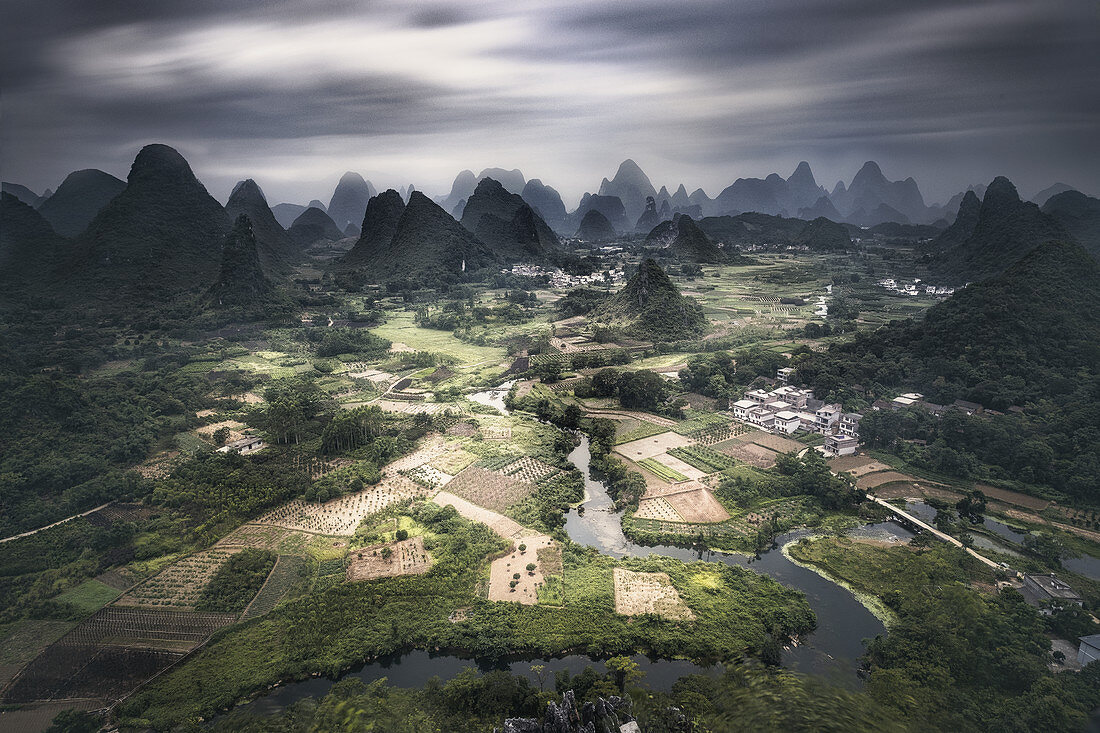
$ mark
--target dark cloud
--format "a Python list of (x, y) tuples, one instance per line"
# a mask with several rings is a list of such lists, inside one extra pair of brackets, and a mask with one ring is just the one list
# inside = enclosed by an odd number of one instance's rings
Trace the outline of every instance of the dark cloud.
[(574, 195), (591, 188), (624, 156), (638, 159), (658, 184), (677, 180), (714, 191), (738, 176), (788, 170), (805, 158), (828, 184), (875, 157), (892, 177), (916, 176), (929, 200), (943, 199), (965, 184), (1007, 173), (1027, 192), (1058, 179), (1100, 194), (1100, 53), (1100, 14), (1085, 0), (995, 0), (894, 3), (877, 0), (699, 0), (684, 3), (534, 0), (520, 4), (489, 0), (464, 3), (328, 0), (121, 0), (109, 2), (11, 0), (3, 3), (0, 62), (5, 107), (0, 127), (4, 176), (40, 188), (55, 184), (70, 170), (131, 153), (144, 141), (185, 139), (194, 143), (193, 163), (199, 172), (240, 166), (236, 178), (248, 176), (279, 152), (298, 162), (312, 149), (318, 157), (305, 181), (322, 165), (342, 172), (341, 143), (359, 160), (377, 158), (397, 177), (431, 175), (440, 190), (448, 186), (448, 167), (520, 166)]

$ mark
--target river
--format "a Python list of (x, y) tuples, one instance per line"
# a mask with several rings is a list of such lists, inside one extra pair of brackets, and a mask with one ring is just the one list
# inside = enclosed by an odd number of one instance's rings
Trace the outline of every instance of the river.
[[(663, 555), (689, 562), (698, 560), (736, 565), (766, 575), (787, 586), (804, 592), (817, 617), (817, 630), (799, 644), (784, 650), (784, 666), (823, 676), (834, 683), (853, 688), (859, 685), (856, 673), (857, 658), (864, 652), (863, 640), (885, 632), (885, 626), (847, 590), (788, 559), (779, 549), (773, 549), (756, 558), (745, 555), (694, 550), (672, 546), (642, 546), (629, 541), (622, 532), (621, 519), (602, 483), (593, 479), (589, 471), (589, 439), (582, 434), (580, 443), (567, 458), (584, 475), (586, 495), (583, 514), (573, 509), (566, 516), (566, 531), (574, 542), (595, 547), (612, 557)], [(416, 650), (364, 665), (340, 678), (369, 682), (385, 677), (391, 685), (418, 688), (433, 676), (448, 681), (467, 669), (505, 669), (528, 678), (534, 684), (540, 684), (531, 666), (544, 664), (549, 685), (553, 685), (553, 671), (568, 670), (575, 675), (589, 665), (602, 673), (604, 663), (579, 654), (549, 659), (486, 661)], [(314, 678), (278, 687), (237, 709), (268, 715), (279, 712), (297, 700), (325, 695), (335, 682), (327, 678)], [(691, 673), (715, 674), (717, 669), (704, 667), (685, 660), (651, 660), (639, 654), (633, 658), (645, 674), (643, 685), (667, 692), (678, 678)], [(889, 521), (852, 531), (888, 540), (906, 541), (913, 533)], [(776, 538), (779, 547), (813, 533), (799, 529)]]

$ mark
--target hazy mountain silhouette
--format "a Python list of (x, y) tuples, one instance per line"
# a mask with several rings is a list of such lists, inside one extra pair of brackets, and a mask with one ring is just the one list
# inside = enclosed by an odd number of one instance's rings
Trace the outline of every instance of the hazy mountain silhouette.
[(571, 220), (579, 228), (586, 214), (591, 210), (597, 210), (607, 219), (616, 232), (625, 232), (631, 230), (631, 224), (627, 221), (623, 202), (616, 196), (604, 196), (596, 194), (584, 193), (578, 207), (571, 216)]
[(25, 289), (38, 289), (43, 281), (48, 280), (54, 263), (64, 252), (68, 244), (35, 209), (4, 190), (0, 195), (0, 284), (0, 296)]
[(365, 267), (386, 253), (393, 241), (405, 209), (405, 204), (399, 193), (393, 189), (389, 189), (371, 198), (367, 205), (359, 239), (353, 247), (341, 260), (340, 267), (347, 268)]
[(538, 179), (530, 179), (525, 185), (522, 191), (521, 196), (542, 218), (551, 228), (560, 233), (566, 231), (567, 212), (561, 197), (557, 190), (550, 186), (544, 184)]
[(636, 221), (643, 211), (648, 198), (655, 198), (657, 193), (649, 178), (633, 160), (627, 159), (621, 163), (612, 180), (603, 179), (598, 192), (600, 196), (617, 196), (623, 204), (627, 221)]
[(617, 237), (616, 231), (609, 220), (598, 209), (592, 208), (585, 213), (575, 234), (576, 238), (589, 242), (599, 242), (612, 240)]
[(1100, 260), (1100, 199), (1088, 196), (1075, 190), (1068, 190), (1050, 197), (1042, 207), (1042, 212), (1061, 224), (1083, 246), (1096, 258)]
[(253, 234), (256, 239), (260, 260), (266, 272), (271, 273), (288, 270), (290, 264), (301, 259), (302, 249), (289, 235), (278, 222), (268, 205), (263, 191), (253, 179), (247, 179), (236, 184), (225, 207), (230, 218), (235, 221), (242, 214), (248, 216)]
[(52, 196), (42, 202), (38, 209), (40, 214), (47, 220), (58, 234), (71, 238), (83, 232), (99, 212), (106, 205), (126, 188), (126, 183), (107, 173), (93, 168), (70, 173)]
[(642, 213), (635, 224), (634, 231), (639, 232), (649, 232), (662, 221), (657, 209), (656, 203), (653, 197), (647, 197), (645, 207)]
[(377, 193), (372, 184), (357, 173), (349, 171), (342, 176), (335, 189), (328, 206), (326, 212), (333, 221), (343, 232), (349, 224), (359, 227), (363, 219), (368, 200)]
[(1030, 200), (1038, 205), (1042, 207), (1048, 202), (1050, 198), (1062, 193), (1076, 190), (1075, 188), (1064, 183), (1057, 182), (1035, 194)]
[(21, 184), (10, 182), (3, 182), (0, 185), (0, 191), (11, 195), (31, 207), (36, 208), (49, 198), (50, 194), (49, 189), (41, 196), (25, 186)]
[(343, 232), (329, 216), (321, 208), (311, 206), (304, 211), (293, 223), (286, 233), (301, 248), (306, 248), (320, 241), (336, 242), (344, 238)]
[[(873, 220), (876, 211), (889, 215), (889, 209), (878, 209), (884, 204), (914, 222), (925, 222), (928, 215), (924, 200), (914, 179), (910, 177), (902, 181), (889, 181), (882, 172), (878, 164), (869, 160), (861, 168), (847, 187), (840, 184), (830, 197), (835, 207), (851, 221), (863, 225), (876, 224), (890, 219)], [(851, 217), (861, 209), (864, 213), (859, 223)]]
[(480, 180), (464, 209), (460, 224), (477, 237), (505, 262), (535, 261), (542, 262), (558, 252), (559, 242), (553, 231), (531, 208), (520, 195), (509, 192), (496, 180), (487, 177)]

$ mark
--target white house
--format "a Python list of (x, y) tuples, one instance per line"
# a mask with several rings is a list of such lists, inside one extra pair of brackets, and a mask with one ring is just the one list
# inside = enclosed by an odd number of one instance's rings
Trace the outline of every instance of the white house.
[(259, 437), (250, 436), (229, 443), (217, 449), (220, 453), (228, 453), (232, 451), (238, 452), (242, 455), (246, 455), (260, 450), (266, 447)]
[(759, 404), (747, 399), (735, 401), (731, 406), (733, 414), (736, 419), (744, 421), (748, 419), (748, 411)]
[(842, 412), (841, 407), (837, 404), (825, 404), (815, 412), (815, 429), (823, 434), (827, 434), (832, 432), (832, 427), (838, 422)]
[(801, 419), (797, 413), (787, 410), (783, 410), (774, 415), (773, 427), (778, 432), (782, 432), (788, 434), (792, 434), (798, 430), (801, 426)]
[(838, 428), (840, 434), (855, 438), (859, 438), (859, 423), (862, 417), (861, 413), (842, 413), (839, 419)]
[(795, 373), (795, 369), (791, 367), (777, 368), (776, 376), (776, 380), (784, 384), (788, 384)]

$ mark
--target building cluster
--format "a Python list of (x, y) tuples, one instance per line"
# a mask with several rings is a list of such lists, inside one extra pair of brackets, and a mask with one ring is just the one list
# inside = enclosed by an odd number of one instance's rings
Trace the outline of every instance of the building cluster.
[[(773, 433), (789, 435), (799, 431), (818, 433), (827, 437), (824, 446), (825, 452), (835, 455), (851, 455), (858, 449), (859, 424), (862, 414), (844, 412), (839, 404), (828, 404), (816, 398), (811, 390), (785, 384), (773, 390), (755, 389), (746, 393), (743, 398), (730, 404), (730, 409), (735, 419)], [(780, 382), (789, 380), (793, 369), (781, 369), (777, 375)]]
[[(549, 287), (570, 288), (589, 286), (602, 286), (608, 283), (603, 272), (595, 272), (589, 275), (570, 275), (557, 268), (545, 268), (537, 265), (523, 264), (516, 264), (509, 268), (503, 269), (500, 273), (533, 278), (547, 278)], [(611, 283), (617, 283), (624, 280), (624, 272), (621, 267), (609, 271)]]
[(940, 287), (924, 284), (923, 286), (920, 279), (916, 279), (912, 282), (907, 284), (899, 282), (892, 278), (886, 278), (876, 283), (881, 287), (889, 291), (899, 294), (909, 296), (929, 295), (938, 296), (948, 296), (954, 293), (955, 288), (947, 287)]

